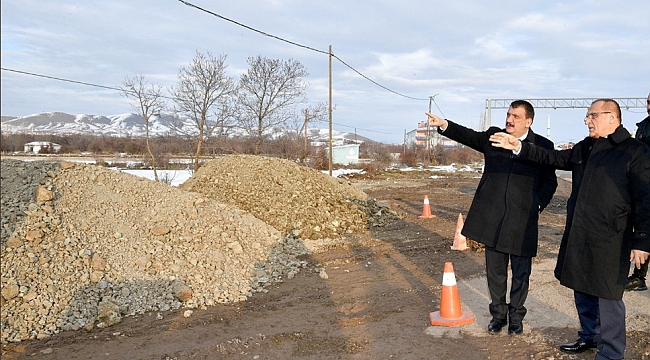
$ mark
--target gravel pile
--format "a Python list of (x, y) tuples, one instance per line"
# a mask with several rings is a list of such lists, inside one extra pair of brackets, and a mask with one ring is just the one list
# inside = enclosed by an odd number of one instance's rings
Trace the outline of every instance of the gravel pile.
[(25, 163), (18, 161), (2, 160), (2, 215), (3, 233), (1, 250), (1, 339), (3, 343), (45, 337), (63, 330), (109, 326), (120, 321), (123, 316), (147, 312), (202, 307), (220, 303), (232, 303), (244, 300), (255, 292), (266, 291), (263, 285), (293, 277), (306, 263), (295, 258), (307, 252), (301, 242), (280, 232), (244, 211), (174, 187), (97, 166), (68, 163)]
[[(150, 312), (162, 312), (184, 308), (202, 308), (219, 303), (225, 304), (243, 301), (271, 284), (289, 279), (308, 264), (298, 258), (335, 236), (363, 232), (367, 227), (384, 225), (397, 219), (397, 214), (348, 183), (284, 160), (250, 156), (233, 156), (208, 163), (179, 189), (171, 186), (98, 166), (73, 163), (2, 161), (2, 236), (0, 240), (1, 296), (1, 343), (44, 338), (64, 330), (111, 326), (126, 316)], [(345, 241), (339, 236), (333, 243)]]
[(298, 165), (294, 162), (281, 159), (247, 155), (238, 155), (215, 159), (202, 166), (192, 177), (178, 187), (182, 189), (203, 194), (209, 198), (232, 205), (247, 211), (283, 233), (293, 233), (301, 238), (314, 240), (364, 232), (368, 222), (368, 214), (364, 208), (364, 202), (368, 200), (368, 196), (346, 180), (333, 178), (316, 170)]

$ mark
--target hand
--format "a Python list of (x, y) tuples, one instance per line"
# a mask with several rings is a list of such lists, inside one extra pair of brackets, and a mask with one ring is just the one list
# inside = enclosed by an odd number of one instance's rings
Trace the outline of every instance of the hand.
[(637, 269), (640, 269), (641, 265), (647, 261), (650, 254), (650, 253), (640, 250), (634, 249), (631, 251), (630, 258), (630, 262), (634, 262)]
[(509, 150), (513, 150), (518, 153), (521, 149), (521, 144), (520, 140), (509, 134), (505, 133), (496, 133), (491, 135), (489, 139), (492, 143), (492, 146), (497, 147), (503, 148)]
[(448, 123), (446, 120), (439, 117), (433, 114), (426, 112), (424, 113), (428, 116), (428, 120), (429, 126), (436, 126), (441, 127), (446, 130)]

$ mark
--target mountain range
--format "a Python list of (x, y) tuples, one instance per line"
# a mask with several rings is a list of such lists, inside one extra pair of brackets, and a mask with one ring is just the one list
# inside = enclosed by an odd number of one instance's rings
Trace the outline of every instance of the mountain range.
[[(61, 112), (46, 112), (19, 117), (1, 116), (1, 132), (6, 133), (55, 134), (55, 135), (80, 134), (114, 136), (144, 137), (146, 132), (143, 118), (137, 114), (129, 113), (108, 116), (98, 115), (79, 114), (75, 115)], [(197, 131), (191, 120), (180, 121), (171, 115), (164, 115), (157, 117), (152, 117), (149, 128), (150, 136), (162, 136), (195, 134)], [(373, 140), (351, 133), (332, 130), (332, 143), (336, 146), (345, 144), (369, 142)], [(308, 128), (307, 135), (312, 144), (317, 146), (329, 144), (329, 129)], [(273, 137), (289, 133), (295, 133), (297, 130), (274, 128), (267, 134)], [(239, 130), (235, 135), (241, 135), (243, 131)]]

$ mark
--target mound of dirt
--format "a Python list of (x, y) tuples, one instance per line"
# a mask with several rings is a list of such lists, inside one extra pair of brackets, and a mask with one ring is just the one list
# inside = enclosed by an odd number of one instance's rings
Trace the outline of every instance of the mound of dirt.
[(238, 155), (215, 159), (205, 164), (189, 179), (178, 187), (185, 190), (200, 193), (212, 199), (235, 206), (252, 214), (283, 233), (292, 233), (303, 239), (315, 239), (332, 238), (347, 234), (363, 233), (368, 223), (368, 214), (364, 208), (368, 199), (367, 195), (346, 180), (333, 178), (316, 170), (302, 166), (288, 160), (258, 156)]
[(295, 258), (306, 251), (300, 242), (281, 233), (243, 210), (171, 186), (93, 165), (66, 163), (25, 163), (18, 161), (2, 160), (2, 222), (4, 227), (1, 251), (2, 317), (2, 343), (47, 337), (62, 330), (110, 326), (125, 316), (152, 311), (163, 311), (242, 301), (268, 284), (293, 276), (305, 264)]

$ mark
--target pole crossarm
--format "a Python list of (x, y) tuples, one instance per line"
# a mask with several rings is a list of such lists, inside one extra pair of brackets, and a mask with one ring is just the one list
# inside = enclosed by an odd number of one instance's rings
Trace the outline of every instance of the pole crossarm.
[[(599, 99), (595, 98), (543, 98), (541, 99), (522, 99), (529, 102), (536, 108), (551, 108), (555, 109), (560, 108), (589, 108), (592, 102)], [(638, 97), (640, 98), (613, 98), (619, 105), (622, 109), (641, 108), (645, 108), (647, 98)], [(511, 103), (516, 100), (522, 100), (520, 99), (486, 99), (486, 109), (508, 109)]]

